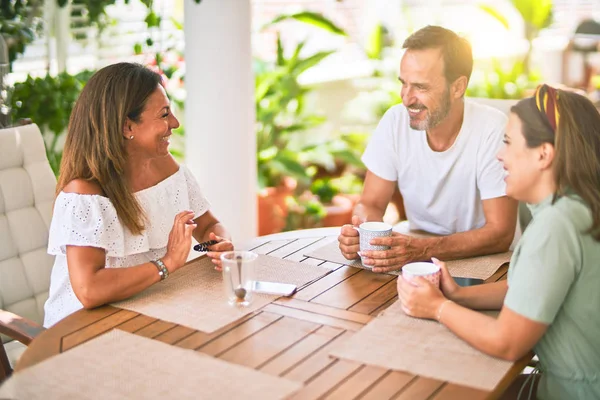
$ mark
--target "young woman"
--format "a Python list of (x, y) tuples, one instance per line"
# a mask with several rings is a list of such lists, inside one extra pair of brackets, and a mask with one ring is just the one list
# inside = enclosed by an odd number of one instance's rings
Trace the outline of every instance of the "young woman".
[(45, 327), (50, 326), (66, 316), (84, 307), (91, 308), (130, 297), (165, 278), (185, 264), (193, 237), (199, 241), (214, 240), (219, 242), (209, 248), (209, 256), (220, 269), (219, 254), (233, 248), (228, 233), (209, 210), (209, 205), (192, 174), (182, 165), (178, 165), (168, 151), (170, 136), (179, 123), (171, 111), (169, 101), (158, 74), (140, 65), (120, 62), (101, 69), (87, 83), (74, 107), (65, 144), (49, 237), (49, 253), (56, 256), (51, 278), (49, 298), (45, 305)]
[[(406, 313), (415, 317), (436, 319), (473, 346), (490, 355), (509, 360), (517, 360), (532, 350), (539, 356), (540, 379), (534, 379), (537, 384), (537, 397), (543, 399), (600, 399), (600, 259), (600, 116), (590, 101), (583, 96), (544, 85), (538, 88), (534, 97), (522, 100), (511, 109), (504, 146), (498, 156), (506, 171), (507, 195), (528, 203), (534, 217), (514, 252), (506, 281), (464, 288), (457, 286), (442, 262), (435, 260), (442, 268), (441, 291), (422, 279), (414, 285), (398, 278), (399, 298)], [(472, 309), (501, 309), (499, 317), (495, 319), (476, 312)], [(529, 393), (534, 386), (523, 391)]]

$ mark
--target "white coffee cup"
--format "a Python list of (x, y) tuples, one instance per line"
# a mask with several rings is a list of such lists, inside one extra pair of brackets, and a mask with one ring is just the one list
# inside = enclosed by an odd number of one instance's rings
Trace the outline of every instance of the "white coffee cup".
[[(392, 234), (392, 225), (383, 222), (371, 221), (360, 224), (358, 228), (354, 228), (359, 232), (360, 240), (360, 252), (374, 250), (389, 250), (390, 246), (376, 245), (371, 245), (370, 242), (373, 238), (382, 237), (390, 237)], [(361, 254), (361, 261), (363, 258)]]
[(426, 279), (439, 288), (440, 283), (441, 271), (439, 266), (430, 262), (415, 262), (407, 264), (402, 267), (402, 276), (404, 280), (410, 281), (416, 277), (421, 277)]

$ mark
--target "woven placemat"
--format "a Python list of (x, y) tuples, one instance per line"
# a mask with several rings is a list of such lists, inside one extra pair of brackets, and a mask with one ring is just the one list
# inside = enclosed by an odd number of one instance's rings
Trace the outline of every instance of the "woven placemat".
[[(491, 255), (462, 259), (458, 260), (446, 261), (446, 264), (451, 275), (457, 277), (488, 279), (504, 264), (509, 262), (513, 252), (506, 252)], [(371, 267), (362, 265), (360, 259), (354, 260), (347, 260), (340, 251), (338, 242), (334, 242), (323, 246), (313, 251), (303, 254), (307, 257), (315, 258), (321, 260), (347, 265), (354, 267), (371, 270)], [(400, 275), (399, 271), (387, 272), (391, 275)]]
[[(247, 314), (259, 309), (275, 300), (279, 296), (255, 294), (252, 302), (247, 308), (232, 307), (227, 302), (223, 286), (222, 273), (214, 270), (214, 266), (208, 257), (202, 257), (178, 270), (163, 282), (158, 283), (132, 298), (113, 304), (114, 306), (143, 314), (166, 321), (175, 323), (208, 333), (213, 332)], [(264, 255), (258, 255), (256, 276), (258, 280), (295, 284), (299, 288), (331, 272), (325, 268)]]
[(494, 389), (511, 367), (513, 363), (488, 356), (472, 347), (456, 336), (444, 326), (434, 321), (413, 318), (406, 315), (401, 309), (400, 303), (396, 302), (375, 319), (358, 332), (330, 352), (332, 356), (390, 369), (408, 372), (417, 375), (467, 386), (488, 391)]
[(0, 398), (25, 400), (108, 399), (222, 399), (284, 399), (301, 388), (301, 384), (282, 378), (276, 377), (245, 367), (219, 360), (209, 356), (117, 330), (113, 330), (72, 349), (15, 374), (0, 387)]

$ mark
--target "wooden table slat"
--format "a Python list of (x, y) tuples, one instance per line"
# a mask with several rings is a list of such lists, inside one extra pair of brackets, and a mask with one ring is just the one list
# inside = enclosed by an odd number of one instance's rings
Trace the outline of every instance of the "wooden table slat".
[(296, 239), (288, 239), (284, 240), (273, 240), (265, 243), (252, 249), (252, 251), (253, 251), (259, 254), (267, 254), (285, 246), (289, 244), (295, 240)]
[(461, 400), (465, 399), (474, 400), (481, 400), (486, 399), (489, 394), (488, 392), (483, 391), (458, 385), (451, 384), (447, 384), (432, 398), (435, 400)]
[(379, 307), (374, 310), (370, 313), (370, 315), (375, 316), (379, 315), (379, 314), (393, 304), (398, 300), (398, 296), (396, 295), (391, 299), (386, 302)]
[(194, 329), (179, 325), (178, 325), (154, 337), (154, 339), (168, 344), (173, 344), (191, 335), (196, 332)]
[(73, 314), (58, 322), (57, 324), (43, 332), (30, 343), (26, 352), (24, 352), (14, 370), (18, 371), (25, 367), (38, 363), (62, 351), (62, 342), (66, 332), (73, 333), (79, 330), (96, 323), (104, 318), (121, 311), (120, 309), (109, 306), (105, 306), (96, 309), (90, 310), (82, 314)]
[(179, 341), (174, 343), (177, 347), (188, 349), (197, 349), (209, 342), (251, 319), (256, 317), (262, 313), (262, 310), (257, 312), (251, 313), (243, 317), (212, 333), (208, 333), (197, 331), (191, 335)]
[(207, 343), (201, 347), (197, 347), (196, 349), (208, 355), (217, 356), (228, 350), (239, 343), (279, 320), (284, 317), (280, 315), (266, 312), (262, 312), (262, 313), (232, 329), (222, 335)]
[(66, 351), (71, 348), (87, 341), (98, 335), (108, 331), (121, 324), (137, 316), (138, 314), (134, 312), (126, 310), (120, 310), (120, 311), (112, 314), (102, 319), (97, 323), (85, 327), (73, 333), (63, 337), (62, 344), (62, 351)]
[[(356, 268), (345, 266), (341, 266), (341, 267), (301, 290), (292, 296), (294, 299), (309, 301), (328, 290), (332, 287), (341, 283), (360, 272), (361, 270)], [(323, 267), (326, 264), (322, 264)]]
[(302, 320), (309, 321), (319, 324), (327, 325), (353, 331), (359, 331), (364, 325), (364, 324), (320, 314), (315, 313), (294, 308), (285, 307), (277, 304), (269, 304), (263, 308), (266, 311)]
[(326, 395), (347, 379), (351, 377), (364, 367), (360, 363), (344, 360), (337, 360), (312, 380), (299, 392), (290, 398), (294, 400), (313, 399), (321, 398)]
[(392, 280), (349, 308), (348, 310), (366, 314), (371, 313), (389, 301), (397, 296), (397, 288), (396, 279)]
[(303, 301), (292, 298), (281, 298), (273, 303), (287, 307), (298, 309), (323, 315), (328, 315), (336, 318), (343, 319), (363, 324), (370, 322), (374, 318), (368, 315), (356, 312), (345, 310), (332, 308), (321, 304)]
[(396, 276), (381, 274), (375, 274), (366, 270), (360, 270), (358, 273), (345, 280), (344, 285), (336, 285), (310, 301), (342, 309), (347, 309), (351, 307), (368, 296), (374, 291), (391, 281), (396, 279)]
[(362, 400), (374, 400), (389, 399), (397, 394), (414, 379), (416, 379), (416, 376), (405, 372), (391, 371), (379, 381), (372, 386), (365, 392), (364, 392), (360, 398)]
[(337, 387), (324, 398), (328, 400), (346, 400), (359, 398), (360, 394), (364, 392), (370, 387), (383, 378), (389, 371), (384, 368), (372, 366), (365, 366), (350, 378)]
[(346, 331), (336, 337), (307, 358), (283, 374), (283, 377), (296, 381), (306, 383), (337, 360), (329, 356), (329, 351), (335, 346), (352, 336), (352, 332)]
[(279, 376), (283, 375), (289, 371), (294, 367), (324, 346), (345, 332), (343, 329), (327, 326), (322, 326), (314, 332), (303, 339), (290, 348), (285, 351), (259, 368), (262, 371), (270, 374)]
[[(297, 261), (302, 263), (306, 263), (310, 265), (319, 266), (323, 266), (323, 267), (331, 270), (331, 268), (327, 268), (325, 264), (327, 263), (323, 261), (318, 259), (313, 258), (309, 258), (301, 256), (297, 257), (297, 260), (292, 258), (293, 261)], [(286, 258), (286, 260), (290, 260), (290, 258)], [(302, 259), (300, 258), (303, 257)]]
[(149, 338), (154, 338), (173, 328), (177, 326), (177, 324), (161, 320), (157, 320), (157, 321), (153, 323), (148, 325), (141, 329), (135, 332), (138, 335)]
[(128, 332), (133, 333), (157, 321), (157, 319), (140, 314), (135, 317), (115, 327), (121, 330)]
[(484, 282), (486, 282), (490, 283), (491, 282), (495, 282), (504, 278), (508, 271), (508, 264), (504, 264), (489, 278)]
[[(303, 243), (309, 243), (309, 244), (297, 250), (292, 253), (285, 256), (285, 259), (293, 261), (301, 261), (307, 259), (307, 257), (303, 255), (323, 246), (331, 242), (333, 240), (330, 238), (324, 237), (310, 238)], [(319, 260), (322, 264), (325, 261)], [(312, 260), (318, 260), (313, 258)]]
[(282, 247), (268, 253), (268, 255), (276, 257), (285, 258), (292, 257), (296, 253), (301, 253), (298, 255), (303, 256), (304, 249), (314, 244), (319, 242), (325, 238), (322, 237), (311, 238), (305, 238), (297, 239), (293, 241)]
[(236, 345), (219, 356), (220, 359), (253, 368), (258, 368), (285, 350), (311, 333), (318, 329), (320, 325), (311, 322), (298, 320), (293, 318), (282, 318)]
[(397, 400), (427, 399), (441, 389), (441, 388), (444, 383), (438, 380), (427, 378), (422, 377), (418, 377), (413, 380), (392, 399)]

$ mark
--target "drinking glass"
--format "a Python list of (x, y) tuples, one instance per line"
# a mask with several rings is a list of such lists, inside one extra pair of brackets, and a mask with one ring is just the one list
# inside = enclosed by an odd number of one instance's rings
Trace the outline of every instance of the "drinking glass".
[(247, 306), (251, 303), (253, 296), (252, 291), (255, 279), (255, 263), (259, 254), (249, 251), (228, 251), (221, 254), (223, 277), (223, 282), (226, 296), (230, 305), (243, 307)]

